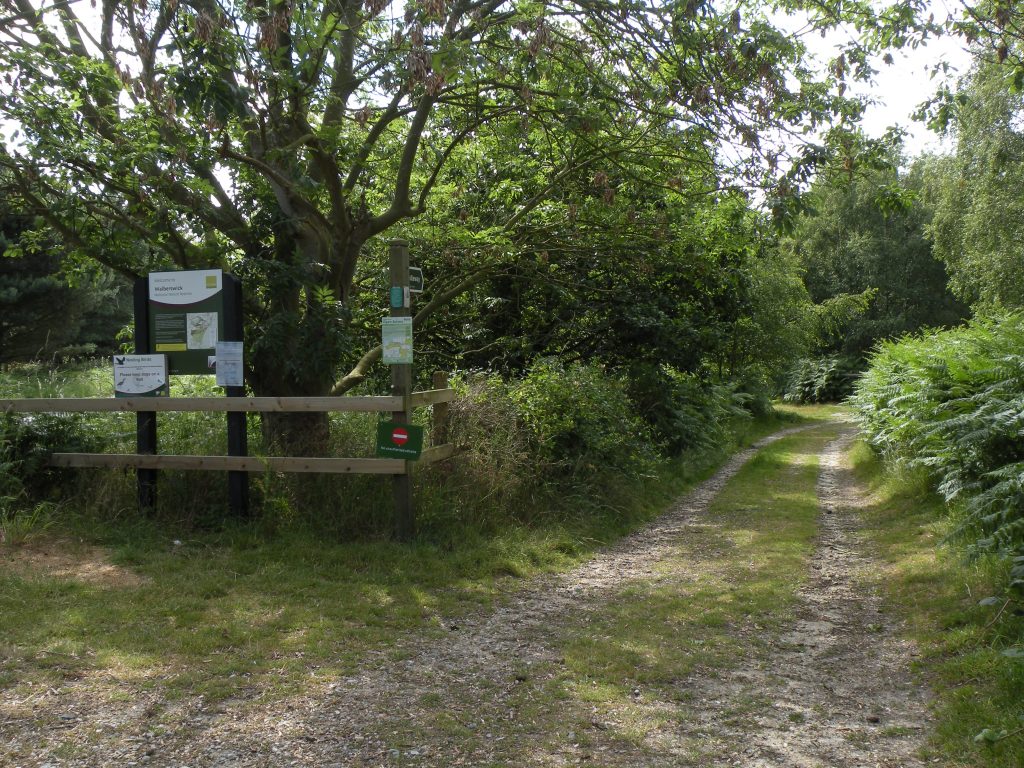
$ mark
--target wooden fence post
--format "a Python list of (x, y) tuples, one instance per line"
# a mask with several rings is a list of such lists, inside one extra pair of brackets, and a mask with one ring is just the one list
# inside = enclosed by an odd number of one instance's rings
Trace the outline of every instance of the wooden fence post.
[[(432, 413), (431, 444), (436, 447), (448, 443), (448, 424), (449, 406), (448, 402), (432, 404)], [(447, 389), (449, 385), (448, 373), (440, 371), (435, 371), (432, 376), (432, 388), (438, 390)]]
[[(409, 542), (415, 537), (416, 529), (412, 492), (411, 462), (406, 460), (404, 474), (393, 475), (394, 531), (396, 539)], [(409, 296), (409, 257), (408, 242), (397, 239), (390, 242), (389, 247), (390, 287), (400, 289), (403, 296), (402, 306), (396, 307), (391, 301), (391, 317), (411, 317), (411, 309), (404, 297)], [(402, 410), (392, 412), (392, 421), (410, 425), (412, 418), (412, 411), (409, 398), (412, 387), (412, 365), (395, 364), (391, 366), (392, 388), (391, 395), (402, 397)]]

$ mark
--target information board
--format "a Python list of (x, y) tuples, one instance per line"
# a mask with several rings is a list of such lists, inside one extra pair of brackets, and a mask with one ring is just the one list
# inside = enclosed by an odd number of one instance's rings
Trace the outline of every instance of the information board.
[(217, 341), (224, 339), (224, 309), (223, 275), (221, 270), (195, 270), (151, 273), (148, 277), (149, 327), (151, 348), (154, 352), (167, 354), (169, 374), (214, 374), (212, 366)]

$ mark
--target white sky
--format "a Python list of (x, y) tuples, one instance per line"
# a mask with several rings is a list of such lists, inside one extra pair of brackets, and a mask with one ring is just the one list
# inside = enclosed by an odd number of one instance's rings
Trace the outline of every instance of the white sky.
[(937, 90), (942, 81), (939, 76), (931, 80), (927, 71), (937, 60), (949, 63), (954, 78), (967, 73), (971, 60), (960, 41), (943, 37), (915, 50), (895, 54), (893, 66), (881, 64), (875, 77), (876, 85), (869, 90), (854, 90), (859, 93), (866, 93), (881, 102), (869, 108), (863, 121), (866, 133), (873, 136), (880, 135), (889, 125), (899, 125), (908, 130), (905, 146), (907, 155), (912, 157), (927, 151), (936, 152), (951, 151), (955, 148), (948, 138), (943, 138), (928, 130), (924, 124), (912, 119), (911, 114)]
[[(971, 58), (965, 49), (963, 40), (957, 37), (944, 37), (927, 41), (926, 45), (892, 52), (893, 64), (888, 66), (880, 58), (873, 63), (877, 72), (870, 85), (851, 82), (849, 94), (870, 97), (875, 103), (867, 109), (862, 124), (868, 136), (879, 137), (889, 126), (898, 125), (906, 130), (905, 149), (908, 158), (925, 152), (951, 152), (955, 148), (951, 141), (932, 132), (922, 123), (912, 119), (913, 112), (936, 92), (943, 81), (941, 75), (932, 77), (930, 71), (934, 64), (945, 61), (951, 69), (947, 79), (952, 84), (969, 69)], [(842, 33), (837, 32), (825, 39), (814, 36), (805, 39), (805, 43), (822, 65), (835, 56)], [(959, 7), (953, 1), (952, 8), (943, 0), (932, 0), (931, 7), (938, 21), (960, 13)]]

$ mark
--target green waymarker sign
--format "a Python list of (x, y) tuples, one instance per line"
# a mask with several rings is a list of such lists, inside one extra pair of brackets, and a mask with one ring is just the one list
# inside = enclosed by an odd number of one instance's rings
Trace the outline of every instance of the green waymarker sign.
[(381, 457), (415, 460), (421, 456), (424, 431), (422, 427), (391, 422), (379, 422), (377, 430), (377, 439), (376, 454)]
[(218, 341), (223, 340), (225, 332), (223, 275), (221, 270), (195, 270), (189, 271), (150, 273), (148, 279), (149, 319), (151, 347), (153, 352), (167, 354), (169, 374), (214, 374), (215, 347)]

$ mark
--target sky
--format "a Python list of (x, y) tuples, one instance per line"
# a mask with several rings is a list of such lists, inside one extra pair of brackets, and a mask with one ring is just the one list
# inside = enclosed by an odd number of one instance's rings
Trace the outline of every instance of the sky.
[[(889, 126), (898, 125), (906, 130), (905, 148), (908, 158), (927, 152), (952, 152), (955, 147), (951, 139), (941, 137), (931, 131), (922, 123), (912, 119), (913, 112), (938, 90), (943, 80), (929, 76), (930, 69), (936, 62), (945, 61), (950, 67), (951, 84), (969, 69), (971, 59), (960, 37), (932, 39), (918, 48), (892, 52), (893, 64), (887, 65), (879, 59), (874, 64), (877, 72), (870, 85), (858, 83), (850, 84), (850, 94), (870, 97), (876, 103), (868, 107), (862, 123), (865, 132), (874, 138), (882, 135)], [(826, 39), (810, 38), (804, 41), (818, 60), (823, 63), (834, 57), (841, 37), (837, 34)], [(954, 5), (952, 10), (940, 0), (933, 0), (931, 9), (938, 21), (960, 10)]]

